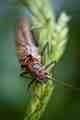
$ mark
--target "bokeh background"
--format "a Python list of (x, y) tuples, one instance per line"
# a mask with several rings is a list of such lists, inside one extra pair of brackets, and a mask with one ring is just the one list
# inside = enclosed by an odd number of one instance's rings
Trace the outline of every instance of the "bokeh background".
[[(24, 85), (25, 83), (19, 76), (19, 74), (20, 70), (18, 61), (16, 56), (15, 43), (16, 16), (24, 13), (22, 12), (25, 11), (25, 7), (23, 11), (23, 9), (17, 6), (16, 0), (0, 0), (0, 120), (19, 120), (23, 120), (25, 108), (26, 100), (25, 94), (24, 96), (25, 89)], [(68, 41), (66, 49), (63, 56), (62, 57), (57, 65), (56, 72), (56, 76), (58, 80), (64, 81), (68, 83), (68, 84), (72, 84), (73, 88), (77, 87), (80, 88), (80, 61), (80, 1), (78, 0), (52, 0), (54, 10), (57, 18), (58, 18), (61, 12), (64, 11), (71, 17), (69, 24), (69, 30)], [(53, 92), (53, 94), (44, 114), (41, 119), (42, 120), (60, 120), (58, 119), (65, 120), (71, 120), (80, 119), (80, 90), (70, 88), (62, 85), (58, 83), (56, 83), (55, 89)]]

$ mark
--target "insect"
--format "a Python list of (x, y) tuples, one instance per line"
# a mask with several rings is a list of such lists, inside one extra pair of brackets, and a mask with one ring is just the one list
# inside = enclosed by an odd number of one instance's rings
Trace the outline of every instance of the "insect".
[(43, 83), (47, 82), (48, 78), (48, 74), (46, 70), (42, 67), (41, 62), (41, 58), (38, 52), (38, 49), (35, 45), (32, 35), (32, 33), (30, 32), (28, 23), (26, 19), (26, 17), (22, 16), (23, 17), (19, 17), (17, 22), (16, 35), (16, 45), (17, 53), (19, 60), (19, 61), (21, 65), (21, 67), (23, 71), (24, 72), (20, 74), (23, 75), (29, 73), (33, 76), (34, 79), (40, 82), (45, 82)]

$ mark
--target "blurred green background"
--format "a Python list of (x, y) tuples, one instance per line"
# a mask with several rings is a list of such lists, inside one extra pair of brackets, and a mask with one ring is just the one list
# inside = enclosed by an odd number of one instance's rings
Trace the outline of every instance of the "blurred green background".
[[(22, 14), (25, 9), (24, 7), (24, 10), (20, 9), (20, 5), (19, 8), (15, 2), (16, 1), (4, 0), (0, 0), (0, 120), (6, 120), (4, 119), (13, 120), (23, 120), (25, 108), (26, 101), (25, 92), (25, 86), (24, 88), (25, 81), (21, 80), (19, 76), (19, 74), (20, 70), (18, 61), (16, 55), (15, 44), (15, 40), (16, 20), (16, 16)], [(56, 71), (56, 75), (58, 80), (63, 80), (69, 84), (72, 84), (74, 88), (75, 87), (80, 87), (80, 80), (79, 82), (80, 76), (80, 67), (79, 69), (80, 63), (80, 14), (80, 1), (78, 0), (53, 0), (53, 6), (57, 19), (61, 12), (61, 11), (65, 10), (68, 15), (72, 17), (69, 23), (69, 32), (67, 48), (64, 53), (63, 57), (62, 57), (57, 65)], [(44, 114), (41, 119), (42, 120), (60, 120), (58, 119), (65, 120), (71, 120), (80, 119), (80, 90), (75, 90), (68, 87), (63, 86), (57, 83), (56, 82), (55, 89), (53, 92), (53, 94)]]

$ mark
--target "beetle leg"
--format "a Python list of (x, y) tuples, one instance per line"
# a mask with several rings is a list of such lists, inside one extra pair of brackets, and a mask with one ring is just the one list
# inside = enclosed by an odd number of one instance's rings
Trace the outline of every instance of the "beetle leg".
[(55, 69), (56, 65), (56, 61), (52, 61), (46, 65), (45, 68), (48, 72), (49, 71), (53, 68)]
[(35, 80), (36, 79), (32, 79), (29, 83), (28, 85), (28, 89), (31, 88), (32, 85)]
[(20, 74), (21, 77), (31, 79), (32, 78), (30, 74), (27, 72), (24, 71), (21, 73)]
[[(29, 90), (34, 82), (35, 80), (36, 79), (32, 79), (28, 85), (27, 89), (29, 92)], [(36, 96), (40, 101), (40, 97), (33, 91), (32, 92), (31, 90), (32, 96)], [(38, 82), (41, 84), (41, 82), (37, 81)]]
[(23, 77), (28, 73), (24, 71), (20, 73), (20, 76)]

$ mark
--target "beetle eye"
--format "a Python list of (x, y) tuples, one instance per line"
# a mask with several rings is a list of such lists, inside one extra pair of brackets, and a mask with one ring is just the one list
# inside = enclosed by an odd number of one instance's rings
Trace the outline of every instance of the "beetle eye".
[(48, 75), (47, 71), (46, 73), (45, 71), (45, 75)]

